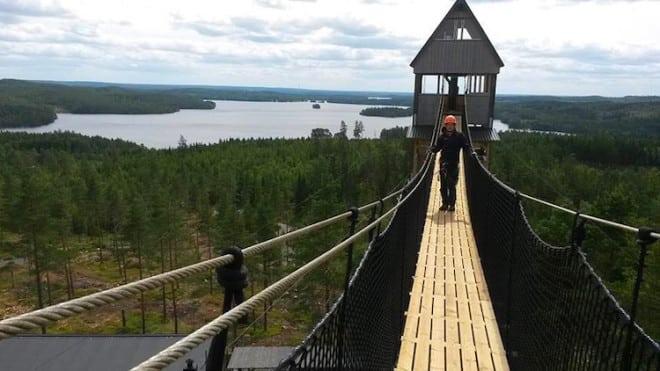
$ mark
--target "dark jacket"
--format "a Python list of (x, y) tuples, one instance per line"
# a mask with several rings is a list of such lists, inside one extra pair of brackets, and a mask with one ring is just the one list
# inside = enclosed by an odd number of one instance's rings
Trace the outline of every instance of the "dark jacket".
[(248, 269), (243, 265), (236, 269), (224, 266), (216, 267), (216, 277), (219, 284), (226, 289), (233, 290), (240, 290), (249, 286)]
[(455, 131), (454, 132), (444, 131), (442, 135), (438, 139), (431, 149), (434, 153), (441, 151), (441, 162), (458, 162), (459, 158), (459, 152), (462, 147), (469, 155), (472, 151), (467, 139), (463, 133)]

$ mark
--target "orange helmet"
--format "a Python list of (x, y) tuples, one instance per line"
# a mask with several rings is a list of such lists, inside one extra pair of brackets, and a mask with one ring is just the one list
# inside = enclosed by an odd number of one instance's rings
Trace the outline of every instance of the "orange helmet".
[(447, 124), (452, 124), (456, 125), (457, 121), (455, 116), (451, 115), (447, 115), (445, 118), (444, 122), (445, 126)]

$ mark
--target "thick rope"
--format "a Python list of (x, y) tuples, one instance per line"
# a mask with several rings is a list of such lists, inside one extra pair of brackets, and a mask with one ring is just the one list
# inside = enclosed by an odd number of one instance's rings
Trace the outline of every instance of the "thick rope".
[(203, 272), (220, 265), (228, 264), (234, 260), (230, 254), (164, 273), (107, 290), (71, 300), (0, 321), (0, 340), (9, 338), (21, 333), (25, 333), (32, 329), (47, 325), (85, 312), (90, 310), (128, 298), (141, 292), (153, 289), (189, 276), (195, 273)]
[[(325, 264), (348, 246), (377, 226), (383, 220), (388, 217), (407, 201), (420, 185), (425, 176), (421, 176), (412, 190), (392, 208), (364, 228), (308, 263), (229, 311), (225, 313), (169, 347), (135, 367), (130, 371), (146, 371), (161, 370), (174, 362), (208, 339), (234, 324), (241, 318), (267, 301), (272, 300), (282, 294), (315, 269)], [(425, 161), (424, 175), (429, 171), (431, 161)]]
[[(127, 284), (30, 312), (0, 321), (0, 340), (10, 338), (33, 329), (48, 325), (53, 323), (133, 296), (145, 291), (151, 290), (213, 268), (231, 263), (234, 257), (230, 255), (225, 255), (220, 257), (214, 258)], [(289, 241), (350, 217), (351, 212), (346, 212), (333, 217), (246, 248), (243, 253), (248, 256), (257, 254), (284, 242)], [(378, 206), (378, 201), (360, 208), (365, 210)], [(396, 196), (403, 191), (400, 190), (386, 197), (388, 199)]]

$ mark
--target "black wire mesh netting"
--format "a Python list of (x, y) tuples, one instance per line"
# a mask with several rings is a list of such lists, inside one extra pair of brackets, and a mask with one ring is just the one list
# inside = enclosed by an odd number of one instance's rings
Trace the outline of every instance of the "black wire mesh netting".
[[(404, 313), (407, 309), (416, 261), (423, 231), (427, 204), (434, 167), (429, 163), (430, 168), (423, 177), (421, 171), (409, 184), (402, 197), (411, 192), (410, 198), (396, 211), (385, 231), (373, 240), (351, 280), (347, 291), (340, 297), (331, 310), (299, 347), (287, 359), (283, 360), (277, 370), (322, 369), (376, 370), (393, 369), (397, 360), (404, 323)], [(414, 189), (417, 179), (421, 181), (420, 186)]]
[(596, 274), (579, 247), (553, 247), (542, 241), (529, 225), (517, 193), (502, 183), (486, 170), (475, 157), (466, 157), (465, 163), (468, 197), (473, 228), (491, 298), (511, 369), (520, 370), (660, 370), (660, 346), (630, 319)]

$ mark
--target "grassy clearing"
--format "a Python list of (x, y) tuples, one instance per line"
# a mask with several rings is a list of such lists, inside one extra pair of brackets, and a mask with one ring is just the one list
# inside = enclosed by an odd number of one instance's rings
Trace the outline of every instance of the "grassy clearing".
[[(300, 300), (315, 295), (299, 295), (297, 287), (294, 292), (283, 295), (272, 307), (264, 320), (263, 308), (257, 308), (249, 317), (249, 325), (242, 324), (231, 330), (230, 341), (235, 340), (235, 345), (296, 345), (300, 343), (322, 314), (322, 310), (311, 311), (308, 304), (301, 305)], [(56, 323), (47, 327), (47, 334), (142, 334), (142, 320), (139, 296), (109, 305)], [(223, 299), (223, 291), (210, 273), (199, 274), (175, 284), (178, 333), (189, 333), (220, 316)], [(120, 285), (124, 282), (116, 262), (107, 250), (101, 263), (97, 250), (84, 249), (85, 241), (77, 242), (80, 253), (74, 264), (74, 278), (75, 298)], [(0, 317), (6, 318), (34, 310), (37, 305), (34, 275), (26, 265), (15, 265), (0, 271)], [(165, 309), (163, 309), (163, 289), (156, 289), (144, 293), (145, 311), (145, 334), (169, 334), (175, 332), (175, 325), (171, 284), (165, 288)], [(66, 279), (62, 271), (49, 272), (51, 297), (54, 304), (67, 300)], [(263, 288), (259, 280), (251, 280), (252, 287), (248, 287), (245, 291), (247, 297)], [(127, 273), (129, 280), (136, 280), (140, 276), (137, 267), (128, 266)], [(144, 273), (144, 277), (160, 273), (159, 268)], [(46, 280), (44, 273), (44, 300), (47, 305)], [(41, 333), (40, 328), (32, 333)]]

